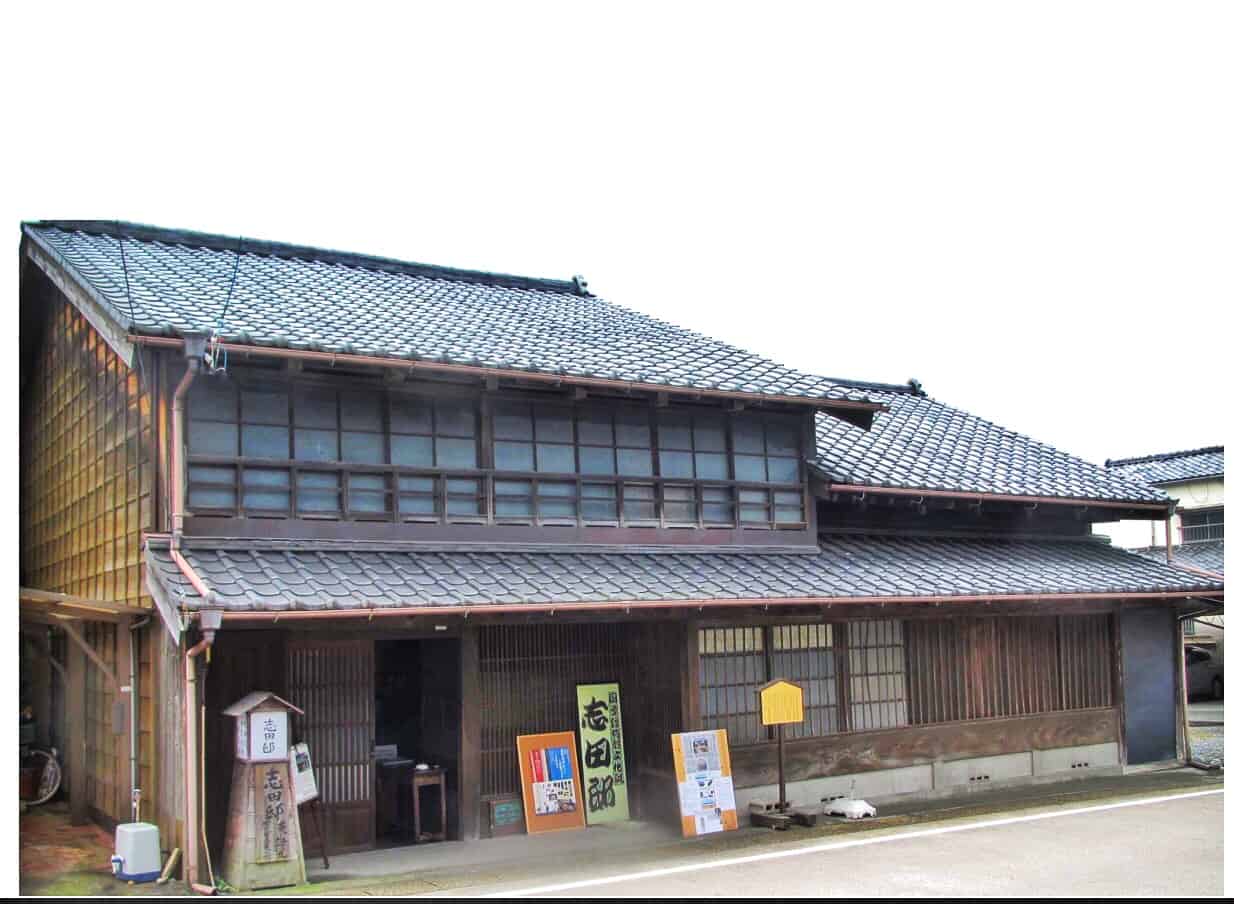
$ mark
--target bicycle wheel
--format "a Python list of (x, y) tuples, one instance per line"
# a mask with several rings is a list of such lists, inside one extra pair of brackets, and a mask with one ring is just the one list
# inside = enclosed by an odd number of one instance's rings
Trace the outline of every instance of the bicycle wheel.
[(22, 759), (23, 768), (38, 768), (40, 772), (37, 788), (32, 798), (23, 797), (22, 802), (29, 806), (36, 806), (46, 802), (56, 795), (62, 782), (62, 769), (53, 749), (39, 747), (29, 749)]

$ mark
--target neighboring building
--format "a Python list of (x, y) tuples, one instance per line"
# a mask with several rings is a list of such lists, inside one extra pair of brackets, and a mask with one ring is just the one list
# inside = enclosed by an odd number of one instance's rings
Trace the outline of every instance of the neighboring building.
[[(740, 803), (774, 793), (777, 748), (755, 711), (756, 688), (773, 676), (803, 684), (807, 716), (785, 746), (790, 795), (801, 802), (851, 790), (876, 800), (1177, 759), (1179, 619), (1221, 600), (1224, 582), (1125, 552), (1091, 536), (1093, 522), (1165, 517), (1167, 494), (930, 399), (920, 388), (817, 378), (594, 297), (582, 283), (469, 272), (315, 249), (124, 224), (50, 221), (22, 225), (22, 612), (25, 631), (53, 605), (85, 645), (54, 629), (48, 639), (69, 658), (65, 687), (51, 678), (45, 718), (70, 751), (70, 804), (106, 822), (127, 816), (129, 740), (105, 719), (118, 695), (106, 678), (134, 659), (140, 703), (134, 761), (166, 846), (185, 846), (189, 878), (198, 877), (197, 800), (202, 793), (210, 851), (218, 863), (234, 745), (221, 710), (251, 690), (271, 690), (305, 710), (294, 731), (311, 745), (334, 849), (364, 849), (378, 844), (376, 744), (447, 768), (451, 838), (486, 835), (491, 805), (519, 793), (516, 735), (574, 726), (576, 682), (621, 681), (631, 806), (638, 817), (677, 820), (670, 732), (726, 727)], [(145, 628), (126, 630), (136, 615), (153, 613)]]
[[(1170, 554), (1174, 564), (1209, 574), (1224, 575), (1224, 446), (1106, 461), (1106, 467), (1117, 473), (1142, 480), (1165, 491), (1175, 503), (1174, 513), (1169, 522), (1170, 536), (1167, 546), (1165, 521), (1124, 521), (1097, 527), (1099, 531), (1107, 533), (1116, 544), (1162, 561)], [(1189, 620), (1183, 624), (1187, 642), (1208, 648), (1222, 658), (1224, 637), (1222, 616), (1208, 616), (1199, 620)]]

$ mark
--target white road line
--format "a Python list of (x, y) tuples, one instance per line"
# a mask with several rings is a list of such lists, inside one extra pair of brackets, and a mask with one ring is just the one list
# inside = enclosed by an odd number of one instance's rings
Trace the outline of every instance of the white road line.
[(1225, 793), (1222, 788), (1067, 809), (947, 826), (840, 841), (826, 842), (809, 846), (611, 876), (529, 888), (491, 892), (480, 897), (507, 897), (538, 896), (620, 882), (646, 879), (824, 852), (1022, 823), (1174, 801)]

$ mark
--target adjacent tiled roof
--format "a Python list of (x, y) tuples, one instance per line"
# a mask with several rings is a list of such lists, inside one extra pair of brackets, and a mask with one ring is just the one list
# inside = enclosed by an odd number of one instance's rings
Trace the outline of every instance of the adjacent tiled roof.
[[(1219, 590), (1223, 584), (1096, 541), (1012, 541), (843, 535), (823, 537), (818, 553), (526, 551), (434, 551), (430, 549), (342, 549), (328, 545), (222, 544), (198, 540), (183, 552), (223, 609), (270, 611), (429, 606), (451, 607), (502, 604), (551, 604), (566, 607), (573, 603), (788, 599), (912, 599), (925, 596), (970, 596), (1075, 593), (1145, 593)], [(165, 544), (152, 540), (147, 549), (147, 566), (173, 606), (197, 607), (201, 601), (171, 559)]]
[(1106, 468), (1125, 476), (1130, 476), (1157, 485), (1210, 477), (1224, 477), (1224, 446), (1213, 446), (1204, 448), (1132, 458), (1107, 460)]
[(217, 328), (226, 342), (475, 366), (501, 370), (611, 380), (676, 388), (862, 402), (865, 394), (590, 295), (581, 283), (466, 271), (266, 242), (246, 242), (233, 238), (126, 224), (58, 221), (24, 224), (24, 232), (90, 290), (109, 315), (131, 333), (172, 335)]
[[(1203, 541), (1180, 544), (1173, 548), (1173, 560), (1175, 564), (1199, 569), (1224, 575), (1224, 540)], [(1133, 550), (1138, 554), (1152, 558), (1162, 562), (1166, 561), (1166, 549), (1162, 547), (1147, 547)]]
[(832, 483), (865, 485), (876, 487), (1155, 503), (1169, 502), (1167, 494), (1137, 479), (1098, 466), (929, 397), (916, 388), (853, 383), (873, 400), (887, 405), (890, 410), (876, 414), (872, 429), (864, 430), (830, 417), (816, 417), (816, 468)]

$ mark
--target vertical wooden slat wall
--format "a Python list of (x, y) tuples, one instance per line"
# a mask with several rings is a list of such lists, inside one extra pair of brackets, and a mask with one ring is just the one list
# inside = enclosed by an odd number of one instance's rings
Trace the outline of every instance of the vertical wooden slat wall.
[[(44, 340), (22, 397), (21, 464), (21, 579), (24, 586), (135, 605), (149, 605), (143, 589), (141, 531), (153, 525), (154, 483), (151, 387), (129, 368), (83, 317), (46, 281), (37, 276), (31, 284), (47, 314)], [(118, 820), (129, 813), (126, 786), (128, 763), (116, 764), (122, 745), (112, 731), (111, 714), (114, 694), (91, 664), (85, 724), (89, 754), (86, 763), (91, 804), (103, 814)], [(140, 712), (144, 715), (139, 754), (141, 782), (153, 781), (153, 717), (155, 695), (151, 656), (143, 650), (139, 676)], [(97, 626), (86, 636), (127, 685), (128, 661), (116, 662), (116, 628)], [(69, 718), (68, 731), (74, 733), (76, 719)]]
[(1103, 614), (1069, 616), (960, 618), (905, 621), (908, 647), (910, 723), (919, 724), (1018, 716), (1113, 705), (1111, 616)]
[[(481, 795), (488, 796), (517, 793), (520, 787), (515, 737), (523, 734), (571, 730), (577, 723), (576, 683), (619, 681), (626, 713), (633, 713), (642, 697), (636, 641), (639, 629), (630, 624), (546, 624), (536, 625), (482, 627), (478, 634), (481, 697), (484, 703), (481, 724)], [(639, 733), (626, 730), (626, 755), (628, 769), (639, 757)], [(650, 717), (680, 715), (675, 707), (670, 715), (666, 701), (648, 713)], [(630, 714), (622, 723), (631, 727), (634, 720)], [(675, 685), (666, 692), (675, 693)]]

